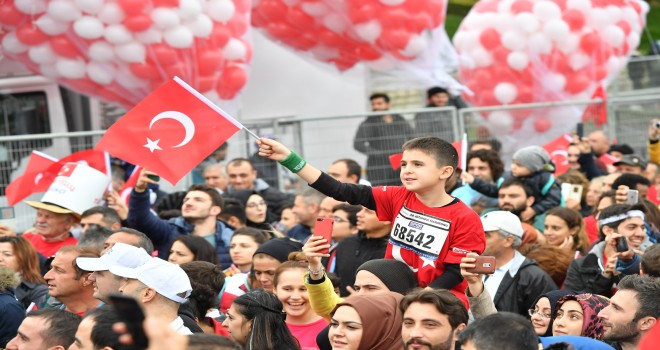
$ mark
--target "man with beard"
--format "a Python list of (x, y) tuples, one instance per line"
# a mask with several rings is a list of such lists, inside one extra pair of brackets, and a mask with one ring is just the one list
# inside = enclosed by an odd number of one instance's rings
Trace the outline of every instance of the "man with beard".
[(604, 331), (603, 340), (609, 342), (618, 349), (627, 350), (637, 350), (641, 338), (657, 323), (657, 319), (660, 315), (660, 279), (648, 276), (628, 275), (620, 280), (617, 286), (618, 290), (610, 300), (610, 304), (598, 313), (604, 324)]
[(468, 312), (463, 303), (452, 293), (446, 290), (417, 290), (405, 296), (400, 303), (400, 307), (403, 314), (402, 337), (405, 350), (415, 349), (438, 350), (455, 350), (455, 343), (458, 339), (458, 333), (465, 328), (468, 322)]
[(224, 269), (232, 264), (229, 254), (230, 240), (234, 229), (216, 218), (222, 212), (223, 200), (219, 193), (214, 188), (204, 185), (192, 185), (188, 190), (184, 198), (181, 210), (182, 215), (168, 220), (163, 220), (150, 213), (149, 194), (147, 187), (149, 183), (155, 184), (159, 183), (147, 176), (157, 174), (143, 169), (131, 194), (131, 199), (129, 205), (128, 226), (146, 234), (152, 241), (161, 259), (167, 260), (172, 242), (180, 235), (192, 235), (204, 238), (215, 248), (219, 262)]
[[(498, 190), (498, 209), (511, 212), (519, 218), (521, 213), (534, 204), (535, 200), (532, 189), (521, 181), (515, 178), (510, 178), (503, 182)], [(522, 223), (524, 233), (523, 238), (523, 243), (533, 242), (543, 236), (539, 233), (542, 232), (544, 227), (545, 215), (537, 215), (531, 220)]]

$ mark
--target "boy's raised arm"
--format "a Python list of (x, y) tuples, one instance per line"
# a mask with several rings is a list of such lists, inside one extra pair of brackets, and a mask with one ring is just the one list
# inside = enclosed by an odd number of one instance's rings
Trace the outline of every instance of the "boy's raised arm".
[(321, 171), (310, 164), (308, 164), (299, 156), (280, 143), (274, 140), (265, 138), (260, 138), (257, 142), (259, 149), (259, 155), (261, 156), (278, 162), (299, 176), (310, 185), (318, 180), (322, 173)]

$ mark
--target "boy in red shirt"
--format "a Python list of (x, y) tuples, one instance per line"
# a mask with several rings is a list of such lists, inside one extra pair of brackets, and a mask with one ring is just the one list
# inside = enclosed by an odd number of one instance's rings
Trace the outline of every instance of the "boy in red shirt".
[(406, 142), (403, 146), (400, 176), (403, 186), (393, 186), (373, 187), (341, 183), (307, 163), (300, 157), (278, 142), (263, 138), (258, 141), (260, 155), (279, 162), (321, 192), (338, 200), (361, 205), (376, 211), (380, 220), (393, 223), (385, 258), (395, 259), (406, 263), (416, 275), (420, 287), (449, 289), (467, 305), (464, 292), (466, 285), (460, 273), (460, 261), (469, 252), (482, 253), (485, 247), (485, 235), (478, 214), (457, 199), (446, 193), (445, 184), (457, 166), (458, 154), (451, 144), (437, 137), (420, 137)]

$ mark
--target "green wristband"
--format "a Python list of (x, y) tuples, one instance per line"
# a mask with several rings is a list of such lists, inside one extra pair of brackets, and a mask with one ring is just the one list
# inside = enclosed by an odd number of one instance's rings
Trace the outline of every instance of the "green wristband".
[(290, 170), (291, 172), (296, 173), (298, 172), (307, 164), (305, 160), (294, 152), (292, 150), (291, 153), (283, 160), (278, 162), (280, 163), (280, 164)]

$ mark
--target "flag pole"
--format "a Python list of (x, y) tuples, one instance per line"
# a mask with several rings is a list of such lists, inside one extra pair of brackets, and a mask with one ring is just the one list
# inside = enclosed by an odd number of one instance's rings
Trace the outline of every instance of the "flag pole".
[(250, 130), (244, 126), (243, 125), (243, 130), (244, 130), (250, 135), (259, 141), (260, 137)]

